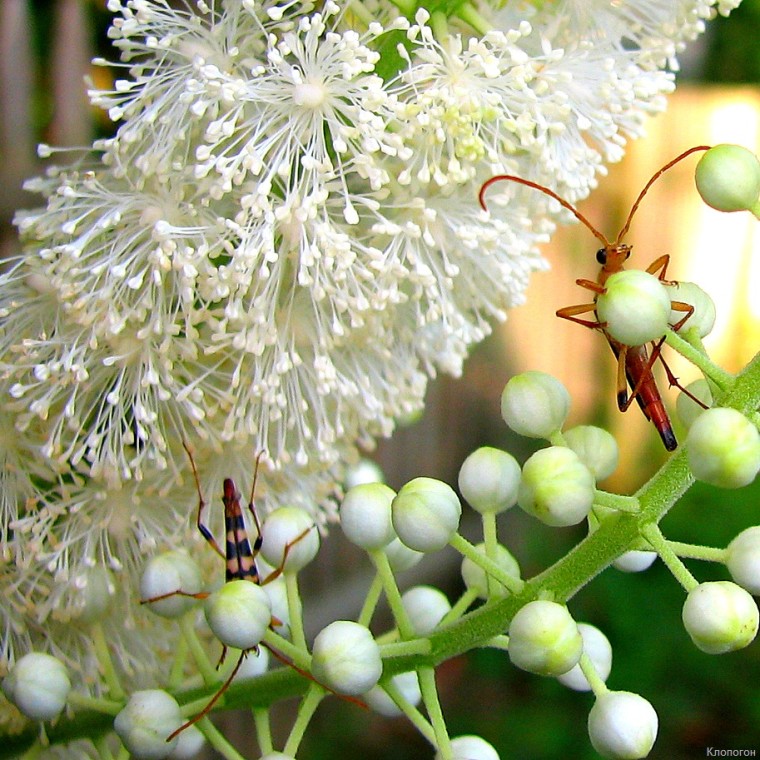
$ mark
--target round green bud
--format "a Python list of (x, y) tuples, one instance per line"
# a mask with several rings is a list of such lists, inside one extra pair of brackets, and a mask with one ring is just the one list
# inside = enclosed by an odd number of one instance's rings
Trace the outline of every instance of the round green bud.
[(602, 428), (590, 425), (579, 425), (564, 432), (565, 445), (575, 452), (586, 467), (590, 470), (596, 481), (603, 480), (612, 474), (617, 466), (619, 458), (619, 450), (617, 442), (613, 435)]
[(266, 672), (269, 666), (270, 658), (269, 650), (264, 647), (260, 647), (252, 652), (250, 652), (243, 659), (234, 678), (235, 682), (242, 681), (259, 676)]
[[(583, 652), (589, 656), (600, 678), (605, 682), (610, 673), (612, 661), (612, 649), (609, 641), (602, 631), (591, 625), (583, 623), (578, 623), (578, 629), (583, 640)], [(579, 664), (577, 664), (567, 672), (558, 676), (558, 680), (564, 685), (576, 691), (590, 691), (591, 687)]]
[(714, 407), (703, 412), (693, 423), (687, 435), (686, 445), (689, 468), (698, 480), (723, 488), (739, 488), (752, 482), (760, 469), (760, 434), (754, 424), (739, 411), (729, 408)]
[(713, 147), (704, 154), (696, 167), (695, 180), (698, 191), (706, 204), (720, 211), (731, 212), (746, 210), (755, 204), (760, 196), (760, 163), (756, 155), (746, 148), (736, 145), (722, 144)]
[(430, 633), (437, 627), (441, 620), (451, 610), (451, 605), (445, 594), (436, 588), (429, 586), (415, 586), (404, 592), (401, 597), (402, 605), (416, 634), (421, 637)]
[(379, 465), (370, 459), (362, 458), (348, 469), (345, 480), (345, 487), (348, 491), (355, 486), (372, 483), (385, 483), (385, 477)]
[[(499, 760), (499, 755), (491, 744), (478, 736), (472, 735), (464, 735), (452, 739), (450, 743), (451, 747), (451, 756), (452, 760)], [(435, 760), (442, 760), (444, 756), (439, 750), (435, 756)]]
[(588, 732), (593, 747), (603, 757), (615, 760), (633, 760), (646, 757), (650, 752), (657, 737), (658, 719), (656, 712), (649, 702), (638, 694), (624, 691), (608, 691), (598, 696), (588, 716)]
[[(171, 618), (179, 617), (199, 601), (189, 595), (201, 593), (202, 585), (200, 569), (194, 559), (185, 550), (175, 550), (163, 553), (150, 559), (145, 566), (140, 582), (140, 594), (143, 601), (152, 611), (162, 617)], [(157, 598), (166, 595), (165, 598)]]
[(515, 432), (526, 437), (547, 439), (561, 428), (566, 420), (570, 404), (570, 396), (564, 385), (557, 379), (546, 373), (538, 371), (528, 371), (512, 377), (507, 383), (501, 397), (501, 414), (507, 425)]
[[(694, 421), (698, 417), (706, 410), (685, 393), (681, 392), (678, 397), (676, 403), (676, 411), (680, 420), (687, 430), (691, 427)], [(712, 394), (709, 385), (706, 380), (700, 378), (690, 383), (685, 387), (691, 394), (704, 403), (706, 407), (710, 407), (713, 402)]]
[(605, 282), (605, 292), (597, 296), (596, 307), (597, 314), (601, 322), (605, 323), (605, 331), (622, 344), (629, 346), (638, 346), (661, 338), (666, 332), (671, 309), (670, 298), (663, 284), (656, 276), (641, 270), (624, 270), (613, 274)]
[(568, 448), (559, 446), (552, 446), (536, 452), (525, 462), (518, 494), (518, 505), (525, 511), (548, 525), (555, 527), (574, 525), (586, 518), (593, 504), (595, 493), (595, 482), (592, 474), (575, 452)]
[(64, 709), (71, 686), (67, 668), (61, 661), (49, 654), (37, 652), (30, 652), (18, 659), (2, 682), (2, 689), (7, 698), (29, 719), (45, 721), (55, 719)]
[(497, 513), (505, 511), (516, 503), (520, 477), (520, 466), (513, 456), (506, 452), (492, 447), (481, 447), (469, 455), (461, 466), (458, 479), (459, 489), (466, 501), (479, 513)]
[(382, 662), (379, 648), (370, 631), (366, 627), (352, 621), (335, 621), (318, 633), (314, 641), (312, 653), (312, 673), (316, 680), (341, 694), (357, 696), (366, 692), (376, 685), (382, 672)]
[(114, 718), (114, 729), (127, 750), (138, 760), (160, 760), (169, 756), (178, 745), (178, 736), (167, 742), (167, 737), (182, 725), (183, 721), (177, 701), (164, 690), (145, 690), (132, 693), (125, 707)]
[[(489, 595), (489, 584), (494, 596), (505, 596), (510, 592), (494, 578), (487, 575), (485, 571), (479, 565), (466, 556), (461, 563), (461, 575), (466, 587), (475, 591), (479, 598), (486, 599)], [(520, 570), (518, 562), (510, 552), (500, 543), (496, 548), (496, 555), (494, 559), (497, 565), (508, 574), (517, 579), (520, 579)], [(485, 543), (480, 543), (476, 547), (480, 553), (485, 554)]]
[(370, 483), (355, 486), (349, 490), (344, 498), (339, 510), (341, 527), (348, 540), (367, 551), (382, 549), (396, 537), (391, 520), (391, 504), (397, 493), (383, 483)]
[(554, 602), (538, 600), (527, 604), (518, 611), (510, 623), (508, 653), (513, 664), (521, 669), (541, 675), (557, 676), (567, 672), (578, 663), (583, 647), (583, 640), (576, 624), (566, 607)]
[(613, 562), (613, 566), (620, 571), (632, 573), (637, 572), (641, 572), (649, 568), (657, 558), (657, 553), (653, 551), (639, 550), (631, 550), (624, 553)]
[[(716, 309), (712, 298), (697, 284), (690, 282), (678, 282), (664, 286), (671, 300), (688, 304), (694, 307), (694, 311), (681, 328), (682, 331), (689, 330), (695, 330), (700, 339), (711, 333), (716, 317)], [(675, 325), (684, 318), (686, 312), (671, 310), (668, 323)]]
[(262, 639), (271, 622), (271, 602), (264, 588), (248, 580), (238, 579), (226, 583), (207, 598), (204, 607), (205, 618), (214, 635), (226, 646), (246, 650), (256, 647)]
[(755, 526), (746, 529), (737, 535), (728, 546), (726, 552), (726, 564), (734, 581), (753, 595), (760, 595), (760, 526)]
[[(376, 685), (363, 696), (370, 708), (376, 712), (386, 717), (396, 717), (401, 716), (403, 712), (380, 685)], [(414, 670), (396, 675), (391, 680), (393, 684), (401, 693), (410, 705), (417, 705), (421, 698), (421, 693), (417, 674)]]
[(393, 526), (400, 540), (411, 549), (422, 552), (438, 551), (446, 546), (458, 528), (461, 512), (461, 505), (457, 496), (451, 487), (441, 481), (425, 477), (419, 477), (408, 482), (399, 491), (391, 505)]
[(273, 567), (283, 567), (283, 572), (296, 573), (313, 560), (319, 549), (320, 542), (313, 518), (304, 510), (298, 507), (279, 507), (269, 514), (262, 525), (262, 536), (261, 555)]
[(694, 644), (701, 650), (709, 654), (720, 654), (746, 647), (757, 636), (759, 617), (757, 607), (752, 597), (747, 591), (736, 584), (728, 581), (703, 582), (689, 593), (682, 610), (682, 619), (685, 627)]

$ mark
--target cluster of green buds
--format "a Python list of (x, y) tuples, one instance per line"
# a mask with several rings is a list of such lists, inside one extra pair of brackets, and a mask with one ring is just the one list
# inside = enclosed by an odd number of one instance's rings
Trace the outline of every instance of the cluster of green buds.
[[(597, 484), (615, 472), (619, 445), (609, 432), (589, 424), (565, 429), (571, 398), (559, 379), (538, 371), (525, 372), (510, 379), (501, 396), (501, 416), (513, 432), (548, 442), (521, 465), (509, 452), (490, 447), (477, 448), (460, 466), (457, 491), (440, 480), (419, 476), (395, 491), (372, 474), (348, 489), (339, 509), (340, 526), (348, 540), (365, 552), (376, 573), (356, 620), (334, 620), (307, 644), (297, 575), (316, 555), (321, 541), (307, 513), (289, 506), (273, 511), (262, 524), (258, 582), (235, 578), (211, 593), (204, 590), (201, 571), (187, 552), (175, 551), (155, 557), (145, 568), (139, 595), (154, 613), (178, 622), (183, 640), (165, 687), (124, 694), (106, 651), (100, 650), (110, 698), (98, 700), (76, 692), (64, 665), (48, 654), (32, 653), (18, 660), (3, 682), (4, 693), (33, 721), (57, 720), (65, 708), (99, 711), (134, 758), (190, 758), (206, 740), (227, 760), (243, 758), (205, 715), (213, 707), (252, 703), (261, 758), (268, 760), (293, 760), (319, 701), (331, 694), (369, 707), (382, 716), (405, 716), (430, 744), (436, 760), (498, 760), (498, 751), (481, 736), (449, 736), (436, 684), (436, 669), (442, 662), (481, 646), (504, 652), (514, 666), (594, 697), (588, 713), (588, 736), (593, 747), (605, 758), (644, 758), (658, 736), (658, 717), (652, 704), (641, 695), (606, 687), (612, 668), (612, 643), (598, 627), (574, 619), (568, 607), (574, 594), (609, 565), (631, 573), (647, 569), (658, 555), (684, 589), (683, 628), (698, 649), (713, 655), (749, 646), (758, 632), (758, 609), (751, 595), (760, 593), (760, 526), (746, 528), (724, 548), (689, 545), (665, 539), (658, 523), (695, 479), (722, 488), (737, 488), (754, 481), (760, 468), (760, 358), (734, 376), (711, 363), (700, 341), (714, 320), (714, 306), (697, 286), (674, 285), (678, 300), (694, 307), (693, 315), (674, 331), (683, 313), (671, 314), (671, 296), (656, 276), (607, 288), (604, 318), (614, 339), (631, 346), (643, 337), (627, 333), (631, 314), (651, 309), (656, 335), (647, 329), (643, 342), (662, 338), (701, 368), (705, 379), (689, 387), (676, 407), (688, 434), (684, 445), (634, 497), (603, 492)], [(497, 516), (515, 507), (552, 528), (586, 524), (588, 534), (567, 556), (527, 580), (511, 551), (498, 540)], [(452, 549), (461, 555), (462, 593), (452, 602), (440, 589), (420, 585), (401, 590), (396, 577), (429, 554)], [(269, 727), (269, 703), (297, 693), (303, 698), (285, 745), (276, 750)], [(721, 189), (732, 183), (714, 181), (712, 171), (725, 151), (721, 145), (704, 156), (698, 176), (701, 191), (719, 208)], [(202, 603), (207, 627), (222, 646), (241, 652), (218, 671), (201, 642), (198, 605)], [(708, 560), (725, 565), (733, 580), (696, 581), (682, 558)], [(472, 544), (459, 531), (464, 502), (479, 515), (483, 541)], [(377, 633), (376, 610), (384, 597), (393, 616), (392, 629)], [(760, 168), (742, 184), (744, 198), (760, 195)], [(266, 669), (268, 652), (288, 663), (275, 681)], [(189, 661), (194, 663), (203, 685), (181, 679)]]

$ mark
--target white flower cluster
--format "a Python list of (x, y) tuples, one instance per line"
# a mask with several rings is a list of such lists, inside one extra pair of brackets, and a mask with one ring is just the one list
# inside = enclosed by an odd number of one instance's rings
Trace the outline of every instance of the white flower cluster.
[(77, 164), (29, 183), (47, 205), (17, 216), (24, 252), (0, 280), (3, 486), (1, 526), (5, 557), (35, 571), (32, 581), (16, 567), (2, 596), (10, 607), (0, 654), (13, 659), (14, 641), (31, 635), (17, 599), (31, 594), (39, 625), (94, 566), (135, 572), (142, 553), (190, 530), (196, 499), (182, 442), (193, 448), (208, 499), (218, 495), (222, 475), (249, 483), (255, 454), (264, 451), (260, 497), (303, 504), (324, 521), (340, 467), (354, 456), (356, 445), (390, 433), (397, 419), (421, 408), (427, 380), (439, 370), (458, 373), (467, 352), (522, 297), (531, 272), (545, 266), (536, 249), (561, 215), (545, 197), (513, 185), (504, 187), (490, 216), (477, 207), (477, 187), (493, 173), (509, 171), (552, 186), (573, 200), (587, 195), (606, 161), (619, 160), (625, 139), (638, 134), (645, 114), (660, 109), (674, 79), (662, 67), (715, 11), (709, 0), (521, 2), (460, 4), (451, 19), (419, 9), (405, 17), (390, 2), (325, 2), (230, 0), (108, 0), (115, 17), (110, 33), (124, 71), (111, 92), (91, 92), (93, 103), (107, 110), (119, 129)]

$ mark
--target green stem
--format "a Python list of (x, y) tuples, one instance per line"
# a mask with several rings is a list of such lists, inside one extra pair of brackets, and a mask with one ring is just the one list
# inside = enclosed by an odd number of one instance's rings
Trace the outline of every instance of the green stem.
[(638, 499), (634, 496), (619, 495), (596, 489), (594, 500), (594, 504), (622, 512), (637, 513), (640, 511), (640, 504)]
[(370, 552), (370, 556), (378, 572), (389, 605), (400, 634), (402, 638), (407, 639), (414, 638), (414, 630), (402, 603), (399, 590), (387, 556), (382, 550), (374, 550)]
[(442, 711), (435, 681), (435, 673), (433, 667), (419, 667), (418, 675), (422, 700), (428, 713), (434, 734), (435, 745), (440, 755), (441, 760), (453, 760), (453, 756), (446, 724)]
[(87, 710), (91, 710), (108, 715), (113, 716), (117, 715), (124, 707), (124, 703), (100, 698), (92, 697), (71, 691), (68, 696), (67, 701), (70, 706)]
[(430, 18), (429, 23), (435, 38), (444, 48), (447, 44), (450, 36), (448, 26), (447, 16), (442, 11), (433, 11)]
[(368, 628), (383, 590), (383, 584), (379, 574), (376, 574), (373, 579), (364, 601), (362, 609), (356, 621), (360, 624)]
[(195, 724), (204, 736), (212, 748), (227, 760), (246, 760), (214, 725), (206, 715)]
[(294, 665), (303, 670), (309, 670), (311, 666), (311, 657), (307, 650), (298, 647), (286, 639), (270, 629), (268, 629), (264, 636), (263, 641), (275, 649), (281, 654), (292, 661)]
[(125, 693), (120, 683), (118, 675), (114, 667), (102, 625), (98, 622), (91, 624), (90, 630), (93, 646), (97, 660), (103, 672), (109, 695), (115, 700), (123, 700), (125, 697)]
[(404, 696), (391, 679), (383, 679), (381, 686), (399, 708), (425, 739), (434, 745), (436, 740), (434, 731), (431, 725), (423, 716)]
[(381, 654), (384, 660), (387, 657), (415, 655), (428, 655), (431, 649), (429, 641), (425, 638), (416, 638), (418, 639), (406, 640), (383, 644), (380, 647)]
[(756, 218), (760, 220), (760, 199), (746, 209), (751, 212)]
[(168, 678), (167, 689), (174, 689), (179, 688), (183, 680), (184, 668), (189, 650), (188, 643), (184, 636), (180, 636), (177, 641), (171, 667)]
[(726, 549), (684, 543), (668, 540), (667, 543), (670, 549), (679, 557), (720, 563), (725, 564), (727, 552)]
[(325, 691), (321, 686), (312, 683), (307, 692), (299, 707), (295, 723), (294, 723), (283, 750), (283, 754), (295, 756), (306, 729), (317, 707), (325, 695)]
[(584, 652), (581, 656), (579, 663), (580, 668), (587, 680), (595, 697), (598, 698), (609, 690), (605, 683), (599, 675), (589, 655)]
[(290, 634), (292, 642), (299, 648), (304, 651), (308, 650), (306, 642), (303, 624), (303, 612), (296, 572), (284, 572), (283, 576), (285, 580), (289, 619)]
[(252, 711), (259, 749), (262, 755), (272, 753), (274, 749), (269, 718), (269, 708), (257, 708)]
[(210, 661), (198, 637), (194, 627), (194, 623), (196, 611), (191, 609), (179, 618), (179, 624), (182, 635), (206, 685), (215, 684), (218, 680), (218, 675), (216, 670)]
[(505, 634), (495, 636), (486, 642), (485, 642), (483, 646), (489, 648), (500, 649), (498, 650), (508, 651), (509, 641), (509, 636)]
[(511, 594), (519, 594), (525, 586), (523, 581), (510, 575), (497, 564), (460, 535), (456, 532), (449, 542), (452, 547), (463, 555), (467, 557), (484, 570), (485, 573), (492, 576), (508, 590)]
[(688, 570), (684, 564), (672, 549), (657, 524), (651, 523), (642, 528), (642, 535), (649, 541), (653, 548), (657, 552), (676, 579), (688, 593), (698, 585), (698, 581), (694, 577)]
[(441, 620), (441, 625), (447, 624), (456, 620), (461, 617), (474, 602), (478, 598), (478, 594), (477, 590), (471, 588), (465, 590), (457, 601)]
[[(496, 562), (497, 557), (498, 543), (496, 520), (496, 514), (492, 512), (488, 512), (481, 515), (481, 519), (483, 530), (485, 553), (486, 557), (492, 561)], [(488, 572), (486, 575), (486, 585), (488, 597), (492, 597), (497, 592), (495, 579)]]
[(484, 35), (494, 27), (468, 2), (465, 2), (456, 9), (455, 14), (457, 16), (474, 29), (479, 35)]
[(677, 333), (669, 328), (665, 335), (665, 342), (698, 368), (706, 377), (716, 384), (721, 391), (728, 392), (734, 383), (735, 377), (710, 360), (704, 353), (690, 344)]

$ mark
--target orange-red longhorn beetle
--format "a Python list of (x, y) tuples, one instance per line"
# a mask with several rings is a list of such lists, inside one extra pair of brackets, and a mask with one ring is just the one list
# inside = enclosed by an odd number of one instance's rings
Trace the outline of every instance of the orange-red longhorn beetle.
[[(659, 358), (665, 369), (669, 383), (684, 390), (661, 357), (661, 348), (664, 338), (653, 344), (651, 356), (645, 346), (627, 346), (617, 341), (605, 330), (606, 324), (598, 320), (582, 319), (578, 315), (596, 311), (597, 296), (605, 292), (605, 283), (611, 275), (624, 269), (624, 263), (630, 255), (632, 246), (621, 242), (628, 231), (633, 217), (648, 190), (660, 176), (678, 162), (695, 152), (708, 150), (710, 146), (696, 146), (685, 151), (659, 169), (646, 184), (634, 203), (623, 226), (612, 243), (588, 221), (574, 206), (547, 187), (514, 175), (497, 175), (484, 182), (479, 193), (479, 204), (486, 210), (485, 193), (492, 184), (501, 181), (512, 181), (540, 191), (554, 199), (568, 210), (602, 242), (604, 247), (597, 251), (596, 258), (601, 267), (596, 281), (578, 279), (575, 283), (595, 293), (593, 302), (560, 308), (556, 316), (602, 331), (618, 361), (617, 380), (617, 403), (620, 410), (625, 412), (635, 398), (647, 419), (653, 423), (668, 451), (674, 450), (678, 444), (652, 372), (653, 363)], [(670, 256), (666, 254), (656, 259), (646, 270), (666, 284), (665, 275)], [(672, 309), (684, 313), (684, 317), (672, 326), (675, 331), (681, 328), (694, 311), (692, 305), (672, 300)], [(626, 385), (632, 389), (629, 396)]]

